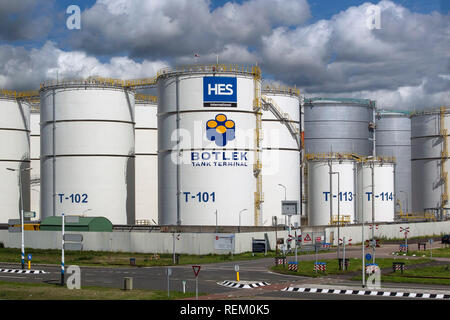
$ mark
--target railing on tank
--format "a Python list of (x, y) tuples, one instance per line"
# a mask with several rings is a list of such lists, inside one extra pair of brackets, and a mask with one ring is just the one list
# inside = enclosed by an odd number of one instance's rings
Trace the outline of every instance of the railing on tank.
[(75, 79), (51, 80), (45, 81), (41, 84), (40, 88), (56, 86), (64, 86), (90, 84), (117, 86), (128, 88), (143, 88), (155, 86), (159, 77), (175, 74), (184, 73), (213, 73), (217, 72), (232, 73), (236, 73), (250, 75), (259, 79), (261, 78), (261, 71), (259, 66), (246, 66), (236, 65), (215, 64), (211, 65), (203, 65), (183, 66), (172, 68), (164, 68), (158, 71), (156, 76), (138, 79), (125, 80), (112, 78), (106, 78), (97, 76), (93, 76), (86, 79)]
[(300, 91), (298, 88), (294, 87), (295, 88), (284, 86), (278, 86), (266, 84), (266, 85), (263, 86), (262, 91), (264, 93), (283, 94), (287, 94), (291, 95), (300, 96)]
[(124, 87), (126, 86), (126, 81), (124, 80), (112, 78), (106, 78), (97, 76), (93, 76), (86, 79), (73, 79), (51, 80), (45, 81), (41, 84), (40, 88), (59, 86), (82, 85), (93, 84), (104, 85)]
[(332, 225), (337, 224), (343, 225), (352, 223), (351, 222), (351, 216), (349, 215), (339, 215), (339, 218), (338, 215), (333, 215), (332, 218), (331, 223)]
[(210, 65), (198, 65), (182, 66), (171, 68), (165, 68), (158, 71), (156, 78), (167, 75), (182, 73), (205, 73), (226, 72), (243, 74), (252, 75), (256, 75), (260, 76), (261, 72), (260, 68), (257, 66), (246, 66), (233, 64), (229, 65), (225, 64), (214, 64)]
[(420, 111), (412, 111), (410, 114), (410, 116), (426, 115), (441, 114), (442, 112), (442, 110), (444, 110), (443, 114), (449, 114), (450, 112), (450, 106), (443, 106), (439, 107), (429, 108), (428, 109)]
[(370, 107), (376, 108), (376, 101), (368, 99), (343, 98), (331, 98), (315, 97), (313, 98), (305, 98), (304, 101), (305, 105), (308, 104), (312, 104), (315, 102), (322, 102), (337, 103), (335, 102), (343, 103), (359, 105), (366, 105)]
[(32, 111), (39, 111), (40, 96), (38, 91), (28, 91), (20, 92), (1, 89), (0, 90), (0, 97), (2, 97), (19, 100), (25, 100), (32, 104)]
[(365, 163), (374, 161), (391, 163), (396, 162), (396, 157), (383, 157), (379, 156), (375, 158), (371, 156), (367, 157), (368, 156), (362, 156), (352, 153), (343, 153), (331, 152), (333, 153), (310, 154), (305, 155), (306, 160), (324, 160), (335, 159), (352, 160)]
[(142, 102), (147, 103), (145, 102), (153, 103), (157, 103), (158, 101), (157, 97), (156, 96), (141, 94), (136, 94), (135, 97), (135, 101), (138, 102)]

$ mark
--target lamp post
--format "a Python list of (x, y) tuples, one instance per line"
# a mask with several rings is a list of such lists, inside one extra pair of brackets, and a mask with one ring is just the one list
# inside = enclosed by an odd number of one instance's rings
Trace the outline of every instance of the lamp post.
[(238, 231), (240, 234), (241, 220), (241, 213), (247, 210), (248, 209), (244, 209), (240, 211), (239, 214), (239, 226)]
[[(277, 184), (281, 187), (284, 188), (284, 199), (286, 202), (287, 198), (287, 190), (286, 186), (285, 186), (282, 184)], [(285, 224), (287, 224), (286, 219), (287, 219), (285, 216)]]
[(215, 225), (216, 223), (216, 233), (218, 233), (218, 212), (216, 208), (215, 213), (216, 219), (215, 223), (216, 221)]
[(19, 182), (20, 200), (20, 207), (21, 227), (21, 265), (22, 269), (25, 269), (25, 264), (24, 260), (25, 260), (24, 239), (24, 221), (23, 198), (22, 185), (21, 172), (23, 172), (31, 170), (32, 168), (19, 169), (7, 168), (6, 167), (7, 170), (12, 171), (17, 171), (18, 173)]
[[(337, 174), (338, 178), (338, 192), (337, 196), (338, 210), (338, 219), (337, 217), (338, 225), (338, 248), (337, 252), (338, 260), (340, 257), (340, 245), (339, 241), (340, 237), (340, 173), (338, 172), (332, 172), (331, 170), (330, 175), (335, 174)], [(330, 200), (333, 196), (330, 191)]]

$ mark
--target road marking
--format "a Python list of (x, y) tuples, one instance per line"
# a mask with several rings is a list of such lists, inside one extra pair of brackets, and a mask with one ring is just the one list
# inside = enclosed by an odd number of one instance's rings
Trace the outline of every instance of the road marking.
[(23, 279), (23, 277), (10, 276), (6, 276), (0, 275), (0, 277), (5, 278), (12, 279), (10, 278)]
[(393, 297), (421, 298), (428, 299), (443, 299), (450, 300), (450, 294), (442, 294), (420, 293), (409, 293), (401, 292), (393, 291), (395, 292), (385, 291), (369, 291), (337, 289), (329, 289), (313, 288), (291, 287), (286, 287), (280, 291), (295, 292), (323, 293), (337, 294), (354, 295), (368, 295), (372, 296)]

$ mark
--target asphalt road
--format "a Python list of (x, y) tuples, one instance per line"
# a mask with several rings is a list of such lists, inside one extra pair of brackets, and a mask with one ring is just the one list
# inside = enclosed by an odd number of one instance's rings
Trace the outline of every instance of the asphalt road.
[[(285, 292), (280, 290), (287, 287), (303, 287), (350, 288), (357, 290), (363, 290), (360, 283), (352, 281), (347, 277), (330, 276), (315, 279), (304, 277), (276, 274), (268, 270), (273, 264), (273, 257), (256, 260), (210, 264), (202, 265), (198, 279), (199, 292), (210, 294), (201, 299), (237, 299), (268, 300), (311, 299), (315, 300), (326, 299), (338, 300), (343, 299), (347, 300), (406, 299), (410, 298), (347, 295), (313, 293)], [(124, 277), (132, 277), (134, 289), (152, 289), (167, 290), (167, 267), (119, 267), (115, 268), (103, 267), (81, 267), (81, 286), (99, 286), (119, 288), (124, 288)], [(44, 270), (47, 274), (18, 274), (0, 273), (0, 281), (21, 281), (39, 283), (60, 283), (60, 267), (44, 265), (38, 266), (34, 264), (33, 269)], [(195, 292), (195, 278), (192, 266), (171, 266), (170, 291), (182, 291), (182, 282), (186, 280), (186, 291)], [(404, 284), (392, 284), (382, 283), (383, 290), (418, 292), (435, 292), (450, 294), (450, 286), (438, 285)], [(236, 274), (233, 267), (238, 263), (241, 281), (264, 282), (271, 284), (265, 287), (250, 289), (239, 289), (231, 288), (218, 284), (224, 281), (236, 281)], [(392, 253), (399, 245), (387, 245), (377, 249), (377, 257), (392, 257)], [(353, 247), (345, 252), (348, 258), (361, 257), (361, 248)], [(317, 255), (319, 259), (328, 259), (336, 257), (336, 251)], [(0, 268), (18, 268), (18, 265), (0, 263)], [(310, 260), (315, 259), (314, 255), (299, 256), (299, 259)], [(450, 261), (450, 259), (439, 259), (445, 261)]]

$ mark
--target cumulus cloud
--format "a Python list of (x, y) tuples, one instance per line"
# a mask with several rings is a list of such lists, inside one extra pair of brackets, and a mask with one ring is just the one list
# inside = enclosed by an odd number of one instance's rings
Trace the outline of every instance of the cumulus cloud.
[(127, 57), (113, 57), (106, 62), (101, 62), (95, 57), (87, 54), (81, 51), (65, 51), (58, 48), (54, 42), (48, 41), (40, 48), (35, 48), (28, 50), (22, 47), (16, 47), (8, 45), (0, 46), (0, 61), (4, 62), (0, 66), (0, 87), (13, 90), (36, 90), (42, 82), (46, 80), (69, 78), (86, 78), (90, 76), (98, 76), (125, 79), (133, 79), (146, 77), (155, 75), (157, 70), (169, 66), (166, 62), (157, 60), (157, 61), (144, 60), (141, 62), (137, 62)]
[(304, 23), (310, 16), (309, 6), (306, 0), (249, 0), (240, 4), (233, 2), (227, 2), (224, 6), (211, 10), (209, 0), (155, 0), (151, 1), (141, 0), (130, 1), (118, 0), (98, 0), (93, 6), (82, 13), (83, 24), (81, 32), (71, 39), (74, 47), (96, 54), (115, 54), (126, 51), (133, 57), (177, 57), (188, 56), (196, 52), (206, 55), (222, 50), (227, 46), (234, 45), (257, 46), (261, 41), (262, 35), (269, 33), (274, 26), (296, 26)]
[(379, 105), (395, 105), (405, 108), (423, 108), (436, 104), (448, 104), (450, 86), (444, 75), (450, 75), (449, 65), (450, 53), (450, 16), (437, 13), (425, 14), (414, 13), (405, 8), (390, 1), (381, 1), (378, 5), (381, 15), (381, 29), (371, 29), (367, 27), (368, 8), (374, 4), (366, 3), (357, 7), (351, 7), (327, 20), (322, 20), (307, 26), (301, 26), (294, 29), (282, 28), (275, 29), (273, 33), (265, 37), (261, 51), (263, 67), (279, 77), (284, 82), (297, 84), (308, 95), (342, 96), (364, 98), (377, 98)]
[[(391, 1), (384, 0), (374, 4), (380, 9), (381, 29), (370, 29), (368, 25), (370, 2), (347, 8), (328, 19), (307, 23), (312, 15), (307, 0), (248, 0), (240, 2), (229, 1), (213, 9), (210, 0), (99, 0), (82, 12), (82, 29), (75, 32), (66, 32), (67, 43), (46, 42), (31, 49), (14, 46), (12, 41), (33, 37), (35, 30), (29, 30), (42, 16), (26, 21), (30, 13), (15, 15), (24, 4), (30, 5), (31, 0), (19, 2), (0, 0), (0, 19), (0, 27), (11, 28), (11, 18), (22, 21), (15, 34), (0, 29), (0, 40), (7, 35), (12, 39), (9, 45), (0, 46), (0, 87), (19, 89), (37, 85), (45, 79), (55, 79), (57, 70), (60, 77), (86, 77), (94, 75), (122, 78), (137, 78), (151, 76), (161, 67), (197, 63), (215, 63), (218, 55), (220, 63), (245, 64), (258, 64), (262, 68), (265, 79), (290, 86), (296, 85), (306, 96), (350, 97), (376, 99), (380, 107), (398, 107), (404, 109), (417, 109), (450, 104), (450, 18), (448, 12), (417, 13)], [(199, 59), (194, 59), (194, 53), (200, 54)], [(68, 43), (72, 48), (62, 49)]]

